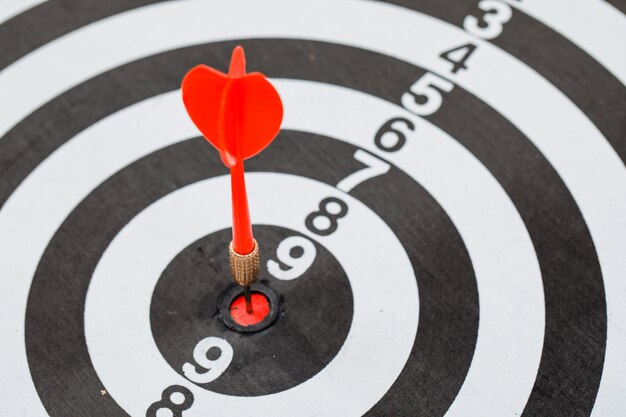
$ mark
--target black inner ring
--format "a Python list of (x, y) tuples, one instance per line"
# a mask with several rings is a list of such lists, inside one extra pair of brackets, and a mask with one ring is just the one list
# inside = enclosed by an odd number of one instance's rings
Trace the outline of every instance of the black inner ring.
[[(84, 335), (84, 303), (91, 276), (103, 252), (121, 228), (152, 202), (184, 186), (212, 176), (228, 174), (215, 153), (207, 151), (207, 144), (200, 138), (176, 144), (147, 156), (125, 168), (99, 186), (72, 212), (51, 241), (42, 258), (31, 288), (26, 321), (26, 345), (33, 380), (50, 415), (68, 415), (69, 411), (86, 414), (128, 415), (111, 397), (98, 395), (102, 385), (91, 363)], [(418, 280), (420, 303), (420, 323), (410, 359), (389, 393), (392, 399), (408, 389), (431, 392), (425, 397), (415, 395), (404, 402), (405, 406), (415, 409), (453, 399), (462, 384), (473, 354), (478, 324), (478, 301), (475, 276), (461, 238), (443, 209), (420, 185), (393, 166), (383, 177), (372, 179), (353, 189), (353, 195), (376, 212), (404, 244)], [(249, 162), (248, 171), (284, 172), (315, 179), (332, 185), (364, 166), (352, 158), (356, 148), (351, 145), (316, 135), (282, 131), (278, 139), (263, 153)], [(55, 355), (48, 354), (50, 344), (55, 345)], [(319, 154), (320, 158), (307, 158), (312, 153)], [(420, 213), (409, 218), (402, 213)], [(62, 385), (66, 388), (60, 391), (54, 387)]]
[[(529, 414), (550, 410), (554, 413), (585, 411), (589, 415), (596, 396), (603, 368), (607, 331), (606, 306), (602, 275), (591, 236), (573, 197), (551, 164), (524, 135), (498, 112), (456, 85), (436, 114), (428, 117), (476, 156), (497, 179), (511, 199), (526, 225), (536, 250), (543, 278), (546, 309), (546, 323), (542, 358), (535, 385), (526, 409)], [(255, 62), (255, 69), (273, 77), (306, 79), (335, 84), (366, 92), (396, 103), (407, 88), (424, 73), (424, 69), (379, 54), (354, 48), (313, 41), (260, 39), (223, 42), (192, 46), (144, 58), (99, 75), (59, 96), (34, 112), (8, 132), (0, 143), (0, 206), (10, 194), (43, 159), (77, 133), (115, 111), (154, 95), (178, 88), (184, 72), (199, 62), (207, 62), (219, 68), (227, 68), (231, 50), (237, 43), (243, 44), (250, 62)], [(438, 350), (464, 351), (455, 360), (442, 363), (435, 354), (421, 361), (446, 370), (440, 374), (426, 371), (422, 377), (404, 379), (385, 397), (372, 415), (404, 413), (417, 410), (433, 415), (443, 415), (455, 397), (462, 383), (474, 344), (464, 346), (451, 335), (431, 333), (421, 323), (418, 332), (428, 334), (428, 338), (439, 338)], [(65, 393), (35, 381), (41, 399), (50, 411)], [(29, 352), (32, 379), (49, 378), (44, 365), (37, 362)], [(436, 308), (420, 312), (420, 318), (431, 318), (434, 327), (444, 319)], [(453, 275), (446, 265), (436, 262), (437, 266), (429, 265), (428, 271)], [(66, 382), (80, 374), (77, 385), (85, 386), (85, 372), (64, 374)], [(91, 373), (92, 389), (97, 390), (100, 385), (97, 375)], [(457, 243), (441, 240), (442, 247), (455, 247)], [(409, 387), (415, 395), (408, 400), (404, 394)], [(515, 40), (519, 31), (505, 31)], [(448, 263), (454, 270), (458, 265), (453, 261)], [(591, 109), (607, 107), (591, 105)]]
[[(183, 367), (190, 362), (199, 372), (203, 372), (193, 353), (199, 341), (211, 336), (222, 339), (232, 347), (233, 353), (231, 361), (219, 376), (207, 382), (190, 379), (195, 384), (207, 390), (233, 396), (261, 396), (284, 391), (300, 384), (322, 371), (335, 357), (343, 345), (349, 332), (353, 316), (353, 302), (350, 282), (338, 259), (320, 243), (294, 230), (279, 226), (254, 223), (253, 230), (259, 244), (259, 282), (280, 295), (280, 308), (276, 309), (279, 316), (271, 326), (256, 332), (241, 332), (231, 330), (220, 317), (220, 308), (226, 295), (230, 298), (240, 292), (232, 280), (227, 247), (233, 236), (230, 227), (215, 231), (190, 244), (176, 255), (163, 271), (153, 291), (150, 309), (150, 323), (153, 339), (163, 358), (176, 372), (186, 377)], [(277, 248), (284, 240), (295, 236), (312, 241), (316, 253), (312, 264), (296, 278), (288, 280), (277, 279), (266, 266), (269, 260), (277, 261), (282, 271), (290, 268), (277, 257)], [(228, 315), (229, 301), (223, 304)]]

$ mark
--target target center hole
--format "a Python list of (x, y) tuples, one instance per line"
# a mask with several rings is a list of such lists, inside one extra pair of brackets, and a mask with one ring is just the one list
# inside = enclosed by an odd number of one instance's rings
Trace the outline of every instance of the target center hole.
[(250, 326), (262, 322), (270, 312), (270, 301), (263, 293), (253, 292), (251, 296), (252, 312), (250, 315), (247, 311), (245, 298), (243, 294), (234, 299), (230, 306), (230, 314), (232, 319), (238, 324), (244, 326)]

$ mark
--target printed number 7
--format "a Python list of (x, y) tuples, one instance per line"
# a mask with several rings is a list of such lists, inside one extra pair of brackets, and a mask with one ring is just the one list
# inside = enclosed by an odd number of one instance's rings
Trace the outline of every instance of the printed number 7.
[(357, 150), (354, 155), (354, 158), (358, 161), (366, 165), (366, 167), (349, 175), (337, 184), (337, 188), (347, 193), (351, 191), (354, 187), (367, 180), (386, 173), (390, 170), (390, 165), (378, 158), (362, 150)]

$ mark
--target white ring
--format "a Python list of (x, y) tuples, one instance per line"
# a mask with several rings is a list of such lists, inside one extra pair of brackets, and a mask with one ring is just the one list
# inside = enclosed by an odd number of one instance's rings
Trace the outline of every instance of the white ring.
[[(508, 400), (489, 404), (501, 405), (507, 412), (523, 406), (533, 384), (542, 346), (543, 328), (543, 299), (540, 272), (530, 239), (513, 204), (494, 178), (475, 157), (450, 137), (423, 119), (411, 116), (402, 109), (375, 97), (343, 88), (313, 82), (276, 80), (286, 108), (284, 127), (337, 137), (377, 153), (372, 146), (375, 130), (392, 116), (405, 115), (416, 124), (416, 134), (408, 139), (403, 152), (379, 155), (389, 159), (426, 188), (442, 206), (460, 233), (471, 257), (477, 280), (482, 315), (474, 358), (464, 388), (469, 394), (456, 400), (461, 408), (479, 408), (484, 395)], [(2, 287), (10, 294), (27, 293), (36, 265), (47, 244), (68, 213), (101, 182), (135, 160), (198, 133), (180, 104), (179, 90), (152, 98), (120, 111), (95, 124), (68, 142), (42, 163), (16, 191), (0, 213), (0, 265), (10, 265), (7, 276), (16, 277)], [(30, 415), (41, 415), (33, 411), (41, 406), (31, 381), (23, 346), (23, 321), (26, 298), (11, 296), (0, 307), (4, 310), (6, 343), (0, 346), (12, 352), (6, 365), (12, 378), (1, 385), (21, 399), (15, 406), (18, 411), (30, 406)], [(25, 303), (20, 309), (13, 305)], [(500, 344), (503, 338), (510, 343)], [(526, 318), (521, 324), (518, 317)], [(324, 107), (317, 100), (325, 101)]]
[(20, 14), (25, 12), (30, 9), (40, 4), (45, 2), (47, 0), (3, 0), (0, 4), (0, 25), (7, 21)]
[[(587, 224), (596, 249), (603, 276), (607, 309), (607, 339), (603, 373), (595, 405), (596, 409), (626, 409), (626, 390), (622, 380), (626, 370), (626, 333), (621, 330), (622, 323), (626, 322), (626, 304), (622, 301), (626, 290), (626, 258), (622, 254), (626, 243), (626, 178), (623, 162), (595, 125), (559, 90), (522, 62), (488, 42), (470, 36), (460, 28), (418, 12), (387, 4), (346, 0), (298, 2), (277, 0), (226, 2), (205, 2), (197, 0), (181, 0), (138, 8), (91, 24), (57, 39), (18, 60), (0, 72), (0, 89), (6, 99), (0, 101), (0, 136), (41, 105), (69, 88), (102, 72), (140, 58), (168, 50), (206, 42), (246, 38), (284, 38), (317, 40), (363, 48), (397, 58), (446, 76), (494, 108), (513, 123), (545, 156), (569, 189)], [(441, 52), (470, 41), (478, 46), (469, 70), (451, 74), (449, 64), (438, 57)], [(11, 330), (11, 341), (0, 347), (0, 353), (8, 357), (23, 349), (23, 334)], [(17, 309), (24, 314), (28, 280), (16, 292), (6, 309)], [(23, 394), (14, 388), (16, 398), (36, 394), (30, 385)], [(517, 400), (506, 413), (519, 412), (524, 408)], [(25, 366), (24, 353), (19, 352), (19, 366)], [(371, 30), (371, 22), (376, 22), (376, 31)], [(459, 414), (468, 415), (467, 410), (458, 410)], [(483, 415), (485, 410), (476, 410), (477, 415)], [(165, 21), (169, 30), (161, 30)], [(466, 399), (475, 398), (471, 392)]]
[[(540, 0), (505, 0), (509, 5), (536, 19), (563, 36), (582, 49), (616, 77), (622, 84), (626, 85), (626, 54), (617, 52), (616, 47), (621, 39), (626, 39), (626, 19), (623, 14), (608, 2), (599, 0), (552, 0), (548, 1)], [(590, 22), (597, 22), (597, 24), (590, 24)]]
[[(149, 206), (123, 228), (105, 251), (93, 275), (87, 295), (85, 311), (85, 336), (94, 368), (109, 393), (120, 406), (131, 415), (142, 415), (169, 385), (184, 385), (193, 392), (195, 399), (191, 409), (199, 413), (209, 410), (216, 415), (246, 417), (251, 415), (292, 417), (306, 410), (308, 414), (322, 417), (361, 416), (381, 399), (400, 374), (411, 352), (417, 330), (419, 306), (416, 280), (410, 260), (396, 236), (379, 217), (362, 203), (330, 186), (310, 179), (275, 173), (247, 173), (249, 197), (255, 223), (277, 225), (295, 230), (316, 239), (332, 252), (343, 268), (350, 282), (354, 305), (351, 327), (344, 343), (337, 355), (320, 372), (301, 384), (281, 392), (257, 397), (239, 397), (207, 391), (186, 380), (167, 363), (152, 338), (150, 322), (150, 305), (153, 291), (163, 271), (171, 260), (187, 246), (203, 236), (231, 226), (229, 198), (230, 182), (227, 176), (216, 177), (180, 189)], [(315, 236), (305, 226), (305, 219), (309, 212), (317, 211), (320, 200), (330, 196), (342, 199), (349, 207), (348, 215), (340, 219), (337, 231), (326, 237)]]

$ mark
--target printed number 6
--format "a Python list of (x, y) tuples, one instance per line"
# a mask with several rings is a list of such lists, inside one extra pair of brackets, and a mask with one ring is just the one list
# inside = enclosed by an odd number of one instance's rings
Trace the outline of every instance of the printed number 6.
[[(197, 364), (208, 371), (199, 374), (194, 365), (190, 363), (185, 363), (182, 368), (183, 374), (190, 380), (197, 383), (208, 383), (216, 379), (227, 369), (233, 358), (233, 348), (226, 340), (216, 337), (207, 337), (198, 342), (193, 351), (193, 357)], [(220, 351), (220, 356), (216, 359), (212, 360), (207, 357), (207, 354), (211, 348), (218, 348)]]
[[(278, 246), (276, 255), (279, 261), (291, 268), (285, 270), (281, 269), (280, 264), (272, 259), (268, 260), (267, 265), (268, 271), (276, 278), (282, 280), (292, 280), (299, 277), (307, 271), (314, 261), (316, 257), (316, 247), (310, 240), (301, 236), (291, 236), (282, 241)], [(291, 251), (300, 247), (303, 251), (301, 255), (296, 257), (292, 256)]]
[(469, 33), (484, 39), (491, 39), (495, 38), (501, 34), (503, 29), (503, 24), (509, 21), (512, 16), (512, 11), (510, 6), (499, 1), (493, 0), (481, 0), (478, 4), (479, 8), (486, 12), (481, 19), (487, 24), (481, 26), (479, 19), (471, 15), (465, 17), (463, 27)]

